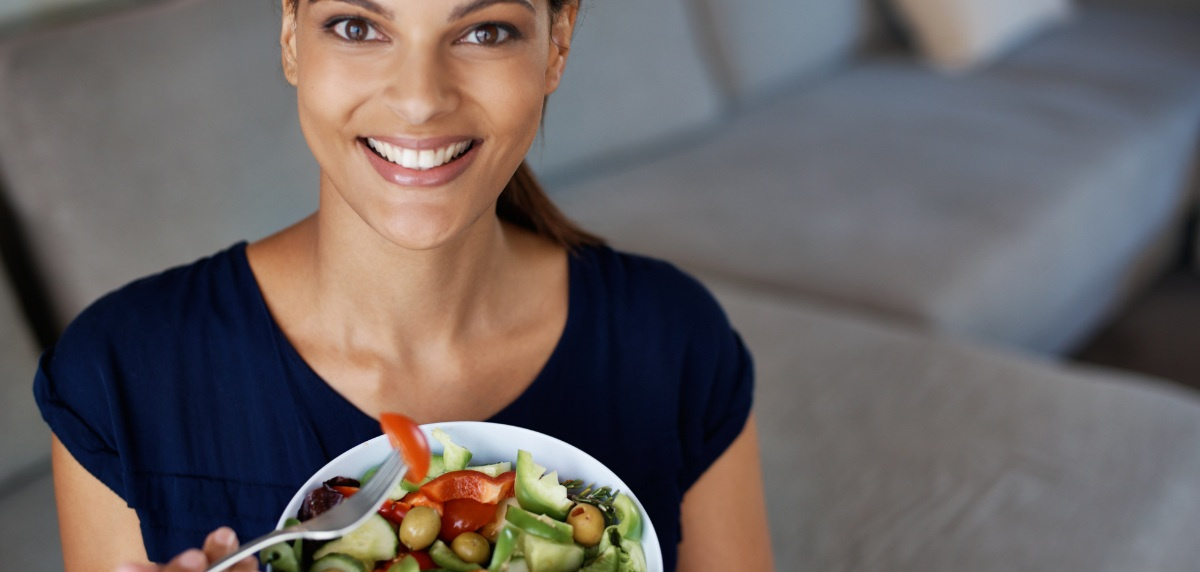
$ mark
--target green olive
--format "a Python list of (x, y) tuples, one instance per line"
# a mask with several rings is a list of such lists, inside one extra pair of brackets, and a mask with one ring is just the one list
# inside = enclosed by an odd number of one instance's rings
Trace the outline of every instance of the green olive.
[(411, 509), (402, 520), (399, 529), (399, 540), (411, 550), (422, 550), (432, 545), (440, 532), (441, 522), (440, 515), (433, 509), (422, 505)]
[(451, 548), (456, 555), (466, 563), (475, 564), (485, 563), (490, 555), (490, 546), (487, 540), (480, 534), (473, 532), (465, 532), (455, 537), (451, 544)]
[(601, 540), (603, 531), (605, 527), (605, 519), (600, 510), (591, 504), (583, 503), (577, 503), (570, 511), (567, 518), (567, 523), (573, 527), (573, 537), (576, 542), (586, 547), (596, 546)]

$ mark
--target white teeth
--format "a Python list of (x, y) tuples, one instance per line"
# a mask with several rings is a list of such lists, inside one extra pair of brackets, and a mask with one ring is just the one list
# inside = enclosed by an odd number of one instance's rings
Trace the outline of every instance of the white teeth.
[(436, 149), (417, 150), (395, 146), (386, 142), (368, 138), (367, 142), (369, 146), (389, 161), (410, 169), (419, 170), (426, 170), (443, 165), (455, 159), (468, 149), (471, 141), (464, 141)]

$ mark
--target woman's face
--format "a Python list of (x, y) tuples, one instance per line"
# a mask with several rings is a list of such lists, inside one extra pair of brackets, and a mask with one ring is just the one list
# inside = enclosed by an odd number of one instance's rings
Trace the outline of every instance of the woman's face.
[(547, 0), (299, 0), (294, 11), (290, 0), (285, 0), (282, 37), (285, 76), (297, 89), (300, 124), (322, 172), (322, 201), (341, 202), (376, 232), (394, 244), (419, 250), (444, 244), (493, 214), (495, 201), (535, 139), (545, 97), (558, 87), (577, 10), (570, 4), (553, 18)]

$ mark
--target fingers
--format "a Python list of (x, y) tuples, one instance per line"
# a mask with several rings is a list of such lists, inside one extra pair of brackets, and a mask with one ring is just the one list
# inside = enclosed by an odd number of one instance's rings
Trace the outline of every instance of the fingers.
[[(207, 559), (207, 563), (214, 562), (237, 550), (240, 544), (235, 532), (230, 527), (222, 527), (209, 534), (204, 543), (203, 552)], [(252, 572), (257, 571), (257, 559), (253, 556), (248, 556), (229, 569), (235, 572)]]
[[(234, 531), (227, 527), (222, 527), (210, 533), (204, 542), (202, 549), (191, 549), (181, 553), (163, 567), (147, 564), (126, 564), (117, 568), (117, 572), (202, 572), (211, 564), (223, 558), (238, 548), (239, 542)], [(240, 561), (234, 566), (229, 569), (233, 572), (256, 572), (258, 562), (256, 557), (252, 555)]]

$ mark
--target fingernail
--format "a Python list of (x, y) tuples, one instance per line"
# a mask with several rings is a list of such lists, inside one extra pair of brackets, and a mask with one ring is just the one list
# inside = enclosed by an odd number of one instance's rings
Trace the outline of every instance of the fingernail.
[(223, 528), (217, 530), (215, 536), (215, 540), (220, 544), (227, 547), (231, 547), (235, 545), (237, 541), (236, 533), (230, 528), (223, 527)]
[(201, 570), (207, 565), (207, 557), (199, 550), (193, 549), (185, 552), (180, 555), (177, 562), (180, 566), (186, 569)]

